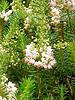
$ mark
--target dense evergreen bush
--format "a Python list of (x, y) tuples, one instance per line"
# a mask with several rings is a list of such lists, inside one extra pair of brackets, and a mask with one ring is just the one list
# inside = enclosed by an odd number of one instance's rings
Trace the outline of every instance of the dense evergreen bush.
[(1, 0), (0, 3), (0, 100), (74, 100), (75, 98), (75, 1), (73, 0), (21, 0)]

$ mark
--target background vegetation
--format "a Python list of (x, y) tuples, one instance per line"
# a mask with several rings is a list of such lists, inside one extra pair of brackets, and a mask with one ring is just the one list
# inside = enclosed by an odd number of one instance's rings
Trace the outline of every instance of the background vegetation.
[[(11, 100), (62, 100), (74, 100), (75, 98), (75, 8), (73, 8), (72, 1), (71, 2), (71, 6), (65, 6), (68, 5), (68, 1), (66, 0), (66, 5), (62, 6), (64, 7), (62, 8), (58, 6), (62, 3), (62, 0), (59, 0), (59, 4), (58, 2), (56, 2), (56, 6), (51, 0), (26, 0), (25, 2), (22, 0), (1, 0), (0, 3), (0, 54), (0, 98), (7, 98), (4, 100), (9, 100), (9, 99), (10, 91), (8, 95), (6, 82), (7, 83), (11, 81), (11, 82), (16, 84), (17, 89), (13, 91), (17, 90), (18, 91), (14, 92), (15, 96), (11, 98), (10, 99)], [(43, 51), (47, 52), (47, 50), (46, 50), (48, 46), (52, 46), (52, 52), (54, 52), (52, 56), (53, 56), (57, 63), (52, 65), (54, 66), (49, 69), (50, 68), (40, 67), (34, 66), (34, 64), (30, 64), (25, 62), (26, 53), (25, 50), (27, 49), (27, 45), (29, 45), (33, 42), (34, 43), (33, 48), (34, 49), (36, 48), (41, 56), (34, 61), (38, 61), (41, 59), (42, 55), (40, 52), (40, 47), (42, 47), (43, 48), (42, 53)], [(8, 82), (2, 80), (3, 74), (5, 73), (7, 78), (8, 78)], [(11, 14), (7, 17), (6, 15), (9, 10), (12, 10)], [(60, 17), (53, 20), (52, 17), (54, 17), (54, 15)], [(59, 10), (53, 11), (51, 11), (55, 8)], [(1, 14), (5, 14), (3, 18)], [(1, 83), (4, 82), (5, 86)], [(50, 8), (53, 7), (55, 7), (54, 8)], [(56, 21), (56, 22), (53, 21), (57, 20)], [(6, 80), (6, 78), (3, 79)], [(4, 11), (6, 12), (1, 12)], [(3, 100), (5, 99), (0, 99)]]

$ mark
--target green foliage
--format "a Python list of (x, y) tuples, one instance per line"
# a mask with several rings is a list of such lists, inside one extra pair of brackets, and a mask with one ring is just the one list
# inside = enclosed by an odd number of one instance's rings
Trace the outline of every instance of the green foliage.
[(9, 55), (7, 53), (5, 54), (1, 54), (0, 59), (0, 63), (1, 61), (0, 66), (0, 73), (1, 75), (6, 72), (7, 68), (7, 66), (8, 66), (6, 62), (8, 62)]
[(3, 97), (1, 98), (6, 97), (6, 93), (5, 90), (4, 92), (5, 88), (4, 89), (1, 83), (0, 84), (0, 96), (1, 96)]
[[(10, 21), (6, 22), (2, 19), (0, 19), (0, 44), (2, 47), (2, 49), (0, 46), (0, 50), (3, 50), (4, 51), (0, 51), (0, 75), (4, 73), (6, 73), (9, 79), (9, 81), (16, 82), (16, 83), (18, 86), (19, 91), (17, 95), (17, 100), (74, 100), (75, 96), (75, 48), (75, 41), (74, 43), (75, 35), (74, 33), (75, 29), (75, 14), (74, 12), (70, 10), (65, 8), (62, 9), (58, 8), (61, 10), (60, 13), (61, 19), (60, 17), (60, 22), (59, 24), (55, 26), (52, 23), (51, 25), (52, 18), (50, 6), (50, 0), (24, 0), (26, 2), (24, 5), (23, 0), (21, 0), (13, 0), (11, 4), (10, 3), (12, 10), (13, 8), (13, 13), (9, 16), (9, 20)], [(39, 51), (41, 46), (44, 48), (44, 45), (46, 45), (46, 49), (48, 45), (52, 46), (52, 48), (55, 48), (54, 55), (55, 60), (56, 58), (57, 63), (56, 67), (52, 67), (54, 68), (50, 70), (46, 70), (43, 68), (37, 68), (32, 65), (28, 65), (24, 63), (24, 58), (26, 55), (26, 53), (23, 53), (23, 50), (26, 49), (26, 45), (28, 45), (32, 42), (36, 43), (35, 44), (35, 46)], [(1, 13), (4, 9), (7, 13), (9, 7), (8, 4), (9, 3), (5, 0), (2, 0), (2, 2), (0, 2), (0, 11)], [(2, 97), (6, 97), (6, 95), (4, 92), (2, 85), (0, 83), (0, 94)], [(25, 26), (24, 23), (28, 24), (26, 20), (26, 18), (28, 18), (30, 22), (28, 28), (24, 29)], [(42, 58), (40, 57), (35, 60), (39, 59), (38, 60), (38, 61)], [(57, 8), (59, 6), (53, 6)], [(28, 79), (25, 77), (29, 77)], [(48, 42), (46, 40), (47, 38)], [(7, 52), (2, 52), (5, 51)], [(32, 75), (32, 79), (31, 77)], [(23, 81), (22, 79), (23, 77)]]
[(21, 1), (22, 0), (13, 0), (13, 3), (12, 1), (11, 6), (13, 6), (12, 10), (13, 8), (14, 12), (16, 10), (20, 10), (22, 14), (23, 19), (25, 19), (25, 18), (27, 15), (26, 9), (23, 5)]
[(7, 100), (8, 100), (7, 94), (5, 88), (1, 82), (2, 82), (2, 78), (1, 80), (2, 77), (0, 72), (0, 96), (3, 98), (7, 98)]
[(35, 87), (34, 80), (32, 80), (30, 76), (27, 80), (26, 76), (24, 79), (23, 77), (23, 82), (19, 82), (20, 86), (18, 86), (19, 92), (17, 98), (19, 100), (30, 100), (32, 98), (33, 100), (33, 95)]
[(75, 67), (75, 59), (74, 61), (75, 57), (74, 59), (75, 55), (75, 52), (74, 47), (75, 49), (75, 45), (74, 41), (69, 43), (68, 52), (69, 58), (68, 56), (70, 63), (69, 61), (69, 66), (71, 63), (72, 69)]
[(56, 93), (58, 93), (59, 97), (58, 95), (58, 99), (63, 100), (65, 100), (66, 96), (65, 96), (67, 93), (68, 92), (66, 87), (64, 85), (63, 87), (63, 83), (60, 87), (59, 85)]
[[(31, 0), (25, 0), (25, 6), (28, 7)], [(22, 1), (23, 1), (24, 0), (22, 0)]]
[(4, 0), (0, 1), (0, 12), (4, 11), (2, 10), (7, 10), (9, 8), (7, 0)]
[[(5, 32), (3, 32), (3, 41), (2, 41), (2, 45), (5, 50), (8, 52), (4, 55), (4, 56), (3, 55), (1, 57), (3, 57), (3, 58), (1, 58), (1, 61), (3, 63), (2, 67), (7, 68), (7, 72), (9, 77), (11, 77), (12, 73), (14, 77), (13, 76), (11, 80), (13, 80), (13, 77), (15, 80), (19, 79), (20, 80), (20, 77), (22, 77), (23, 74), (21, 76), (20, 70), (23, 71), (25, 69), (24, 66), (25, 64), (24, 64), (23, 58), (24, 58), (23, 50), (25, 49), (25, 44), (28, 44), (30, 42), (28, 41), (29, 39), (27, 39), (26, 35), (23, 30), (21, 29), (22, 28), (22, 24), (21, 23), (23, 23), (23, 19), (22, 19), (20, 11), (14, 12), (13, 15), (10, 16), (9, 23), (7, 24), (8, 25), (8, 33), (6, 35), (4, 34)], [(21, 68), (21, 65), (23, 66), (24, 69)], [(15, 77), (15, 74), (16, 74), (16, 76), (19, 77), (17, 78)], [(16, 67), (17, 67), (18, 71), (16, 70)], [(9, 55), (7, 57), (5, 55)], [(4, 62), (3, 62), (3, 59), (4, 59)], [(19, 74), (20, 76), (17, 76)], [(5, 59), (4, 56), (6, 57)], [(12, 61), (14, 61), (12, 62)], [(4, 70), (6, 72), (5, 70)], [(12, 70), (14, 70), (12, 71)], [(14, 19), (15, 19), (15, 20)], [(20, 45), (19, 45), (20, 44)], [(7, 59), (6, 59), (7, 58)], [(16, 71), (15, 70), (16, 70)], [(9, 76), (10, 75), (10, 76)], [(15, 77), (15, 78), (14, 77)]]

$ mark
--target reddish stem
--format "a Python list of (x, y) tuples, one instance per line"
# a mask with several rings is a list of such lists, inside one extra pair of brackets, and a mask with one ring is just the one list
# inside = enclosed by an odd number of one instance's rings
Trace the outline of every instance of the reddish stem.
[(42, 93), (42, 88), (40, 78), (40, 68), (38, 68), (38, 74), (37, 74), (39, 86), (38, 86), (40, 89), (40, 100), (43, 100)]

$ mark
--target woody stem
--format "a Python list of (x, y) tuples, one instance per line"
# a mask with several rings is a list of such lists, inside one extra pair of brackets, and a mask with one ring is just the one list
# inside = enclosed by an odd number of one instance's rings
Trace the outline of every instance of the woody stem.
[(40, 69), (39, 67), (37, 76), (38, 80), (39, 86), (38, 86), (40, 90), (40, 100), (43, 100), (42, 94), (42, 90), (40, 78)]

